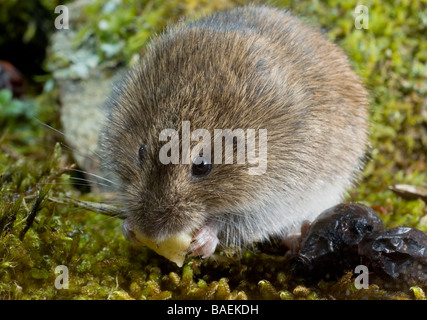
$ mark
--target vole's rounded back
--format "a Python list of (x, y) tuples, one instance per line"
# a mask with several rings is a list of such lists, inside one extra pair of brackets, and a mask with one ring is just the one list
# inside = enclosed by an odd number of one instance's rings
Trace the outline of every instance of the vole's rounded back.
[[(130, 238), (137, 232), (159, 241), (178, 232), (194, 234), (196, 244), (192, 251), (206, 256), (212, 253), (218, 241), (223, 245), (240, 245), (276, 235), (284, 236), (297, 230), (303, 220), (312, 220), (324, 210), (339, 202), (361, 167), (367, 141), (367, 93), (361, 82), (351, 68), (343, 51), (288, 12), (266, 7), (248, 6), (214, 14), (194, 22), (180, 24), (169, 29), (151, 42), (144, 54), (141, 63), (134, 67), (111, 98), (109, 120), (105, 129), (103, 145), (105, 162), (118, 177), (127, 217), (124, 224), (125, 234)], [(266, 129), (268, 138), (266, 172), (258, 175), (247, 174), (251, 164), (213, 164), (210, 171), (202, 177), (195, 176), (191, 164), (161, 164), (159, 152), (166, 142), (159, 140), (161, 131), (168, 128), (181, 132), (184, 121), (190, 121), (191, 130), (202, 128), (212, 133), (214, 129)], [(198, 142), (191, 142), (192, 147)]]

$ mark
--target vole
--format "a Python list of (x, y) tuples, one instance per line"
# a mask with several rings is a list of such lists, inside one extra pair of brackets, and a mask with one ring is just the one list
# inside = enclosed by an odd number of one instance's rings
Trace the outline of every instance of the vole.
[[(144, 51), (140, 62), (133, 66), (114, 91), (108, 103), (108, 119), (102, 135), (103, 162), (117, 178), (120, 197), (124, 210), (123, 232), (127, 239), (137, 242), (143, 236), (156, 244), (178, 234), (188, 234), (192, 240), (187, 252), (208, 258), (218, 247), (243, 247), (275, 237), (287, 237), (298, 232), (303, 220), (312, 221), (324, 210), (340, 202), (348, 189), (353, 186), (363, 165), (368, 136), (367, 106), (368, 94), (361, 81), (352, 69), (344, 52), (318, 32), (287, 11), (270, 7), (250, 5), (219, 12), (192, 22), (182, 22), (168, 28), (153, 40)], [(251, 128), (260, 137), (263, 131), (267, 137), (266, 146), (261, 139), (255, 144), (255, 154), (260, 154), (262, 147), (266, 150), (265, 172), (250, 175), (248, 169), (255, 166), (245, 158), (244, 163), (235, 161), (231, 164), (213, 162), (215, 150), (200, 152), (187, 163), (184, 145), (189, 143), (192, 149), (201, 141), (186, 142), (181, 133), (185, 124), (192, 130), (203, 129), (210, 133), (213, 145), (214, 129), (242, 129), (246, 136)], [(176, 143), (164, 156), (179, 150), (179, 163), (164, 164), (160, 156), (166, 143)], [(174, 130), (181, 136), (162, 136), (165, 130)], [(232, 145), (235, 152), (239, 146), (238, 137)]]

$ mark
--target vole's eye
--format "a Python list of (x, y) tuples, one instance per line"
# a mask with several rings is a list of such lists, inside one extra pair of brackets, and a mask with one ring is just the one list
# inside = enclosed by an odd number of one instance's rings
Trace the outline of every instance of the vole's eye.
[(138, 152), (138, 157), (141, 162), (144, 160), (147, 150), (147, 146), (144, 144), (142, 144), (139, 149)]
[(213, 165), (209, 162), (207, 160), (203, 155), (204, 154), (199, 154), (199, 156), (194, 159), (193, 162), (191, 171), (191, 175), (199, 177), (207, 175), (211, 170)]

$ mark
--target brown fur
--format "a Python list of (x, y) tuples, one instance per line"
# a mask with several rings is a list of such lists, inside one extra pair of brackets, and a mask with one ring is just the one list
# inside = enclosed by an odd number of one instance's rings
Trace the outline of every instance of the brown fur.
[[(104, 133), (105, 162), (118, 177), (122, 187), (121, 191), (128, 218), (137, 226), (138, 230), (158, 240), (179, 231), (195, 232), (205, 225), (214, 226), (223, 245), (248, 243), (266, 238), (271, 235), (285, 235), (296, 230), (304, 218), (312, 219), (323, 210), (337, 202), (354, 181), (356, 172), (360, 169), (367, 141), (367, 93), (351, 68), (343, 51), (287, 12), (267, 7), (248, 6), (220, 13), (191, 23), (185, 23), (172, 27), (151, 42), (140, 63), (131, 70), (111, 99), (109, 121)], [(204, 128), (212, 132), (216, 128), (268, 129), (268, 166), (265, 175), (248, 175), (247, 164), (215, 165), (206, 177), (194, 179), (190, 173), (191, 165), (162, 165), (159, 160), (159, 149), (165, 143), (158, 140), (161, 129), (172, 128), (181, 131), (181, 122), (191, 120), (191, 129)], [(138, 150), (142, 143), (147, 145), (147, 154), (142, 164), (138, 159)], [(323, 201), (323, 192), (330, 184), (337, 187), (331, 189), (331, 199)]]

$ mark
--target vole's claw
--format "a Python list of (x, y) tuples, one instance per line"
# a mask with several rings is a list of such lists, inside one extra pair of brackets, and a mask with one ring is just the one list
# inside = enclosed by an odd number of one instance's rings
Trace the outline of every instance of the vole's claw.
[(217, 232), (210, 227), (204, 225), (194, 236), (192, 242), (189, 249), (190, 257), (201, 256), (202, 258), (206, 258), (210, 256), (214, 253), (219, 241), (217, 236)]

